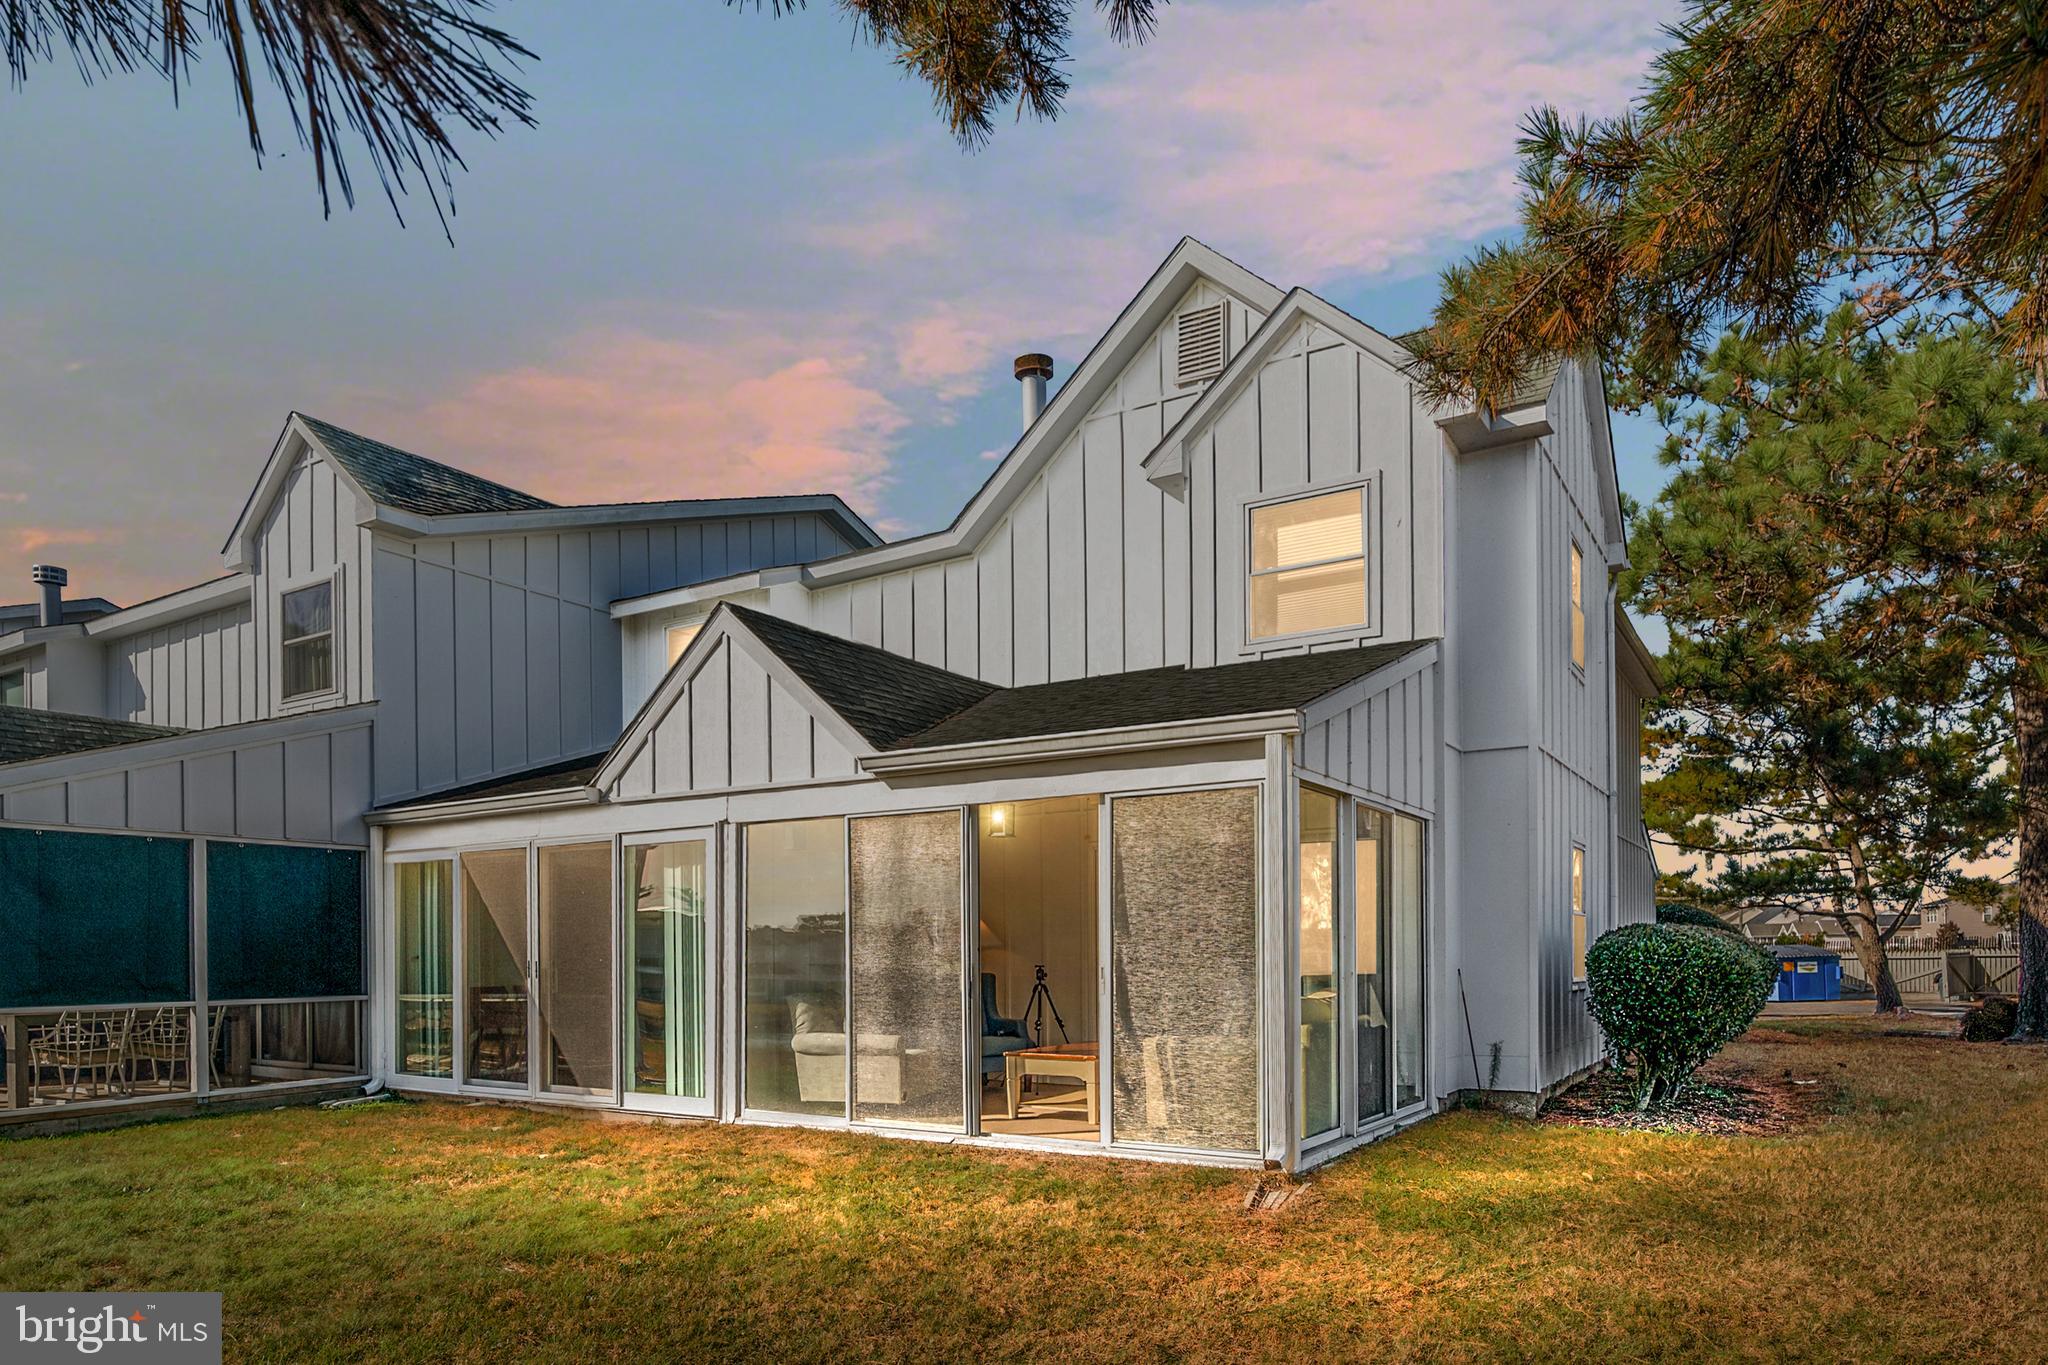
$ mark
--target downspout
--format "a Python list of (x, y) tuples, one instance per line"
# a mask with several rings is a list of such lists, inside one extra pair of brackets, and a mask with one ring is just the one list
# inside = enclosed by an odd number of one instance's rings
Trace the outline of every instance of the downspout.
[(1619, 757), (1618, 752), (1618, 673), (1616, 651), (1618, 640), (1617, 624), (1619, 580), (1610, 569), (1605, 635), (1606, 738), (1608, 751), (1607, 809), (1609, 832), (1607, 844), (1607, 928), (1619, 927), (1620, 850), (1618, 844), (1619, 823), (1617, 810)]

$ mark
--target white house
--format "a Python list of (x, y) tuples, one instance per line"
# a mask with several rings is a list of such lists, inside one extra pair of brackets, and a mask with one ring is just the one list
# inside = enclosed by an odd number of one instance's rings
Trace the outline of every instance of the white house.
[[(42, 949), (0, 947), (0, 1012), (12, 1010), (13, 1095), (32, 1111), (46, 1073), (30, 1037), (36, 1011), (165, 1028), (189, 1016), (189, 1092), (362, 1074), (408, 1090), (1303, 1168), (1480, 1088), (1529, 1102), (1595, 1064), (1601, 1044), (1583, 1006), (1583, 945), (1612, 924), (1651, 917), (1652, 866), (1638, 811), (1638, 708), (1656, 689), (1653, 664), (1613, 601), (1624, 549), (1613, 457), (1598, 370), (1572, 361), (1548, 368), (1501, 414), (1429, 410), (1415, 397), (1402, 344), (1304, 290), (1282, 291), (1189, 239), (1156, 270), (1048, 404), (1045, 357), (1023, 356), (1025, 432), (946, 530), (886, 545), (833, 496), (564, 508), (294, 415), (223, 548), (227, 577), (134, 608), (0, 636), (0, 670), (26, 704), (0, 712), (1, 915), (23, 904)], [(89, 986), (50, 945), (83, 923), (121, 948), (122, 986)], [(349, 937), (349, 896), (368, 901), (367, 932)]]

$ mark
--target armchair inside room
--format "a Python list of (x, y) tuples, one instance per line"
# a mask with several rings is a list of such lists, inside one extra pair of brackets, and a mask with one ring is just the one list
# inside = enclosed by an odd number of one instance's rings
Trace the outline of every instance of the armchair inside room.
[(995, 975), (983, 972), (980, 977), (982, 1021), (982, 1049), (981, 1072), (984, 1078), (1001, 1078), (1004, 1073), (1004, 1055), (1028, 1047), (1031, 1043), (1024, 1020), (1002, 1017), (998, 1012)]

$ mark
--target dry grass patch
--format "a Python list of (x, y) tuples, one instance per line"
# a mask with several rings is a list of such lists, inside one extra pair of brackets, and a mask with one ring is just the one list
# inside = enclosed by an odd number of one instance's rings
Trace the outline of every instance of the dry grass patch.
[(2015, 1360), (2048, 1357), (2048, 1274), (2035, 1250), (2048, 1210), (2048, 1058), (2041, 1049), (1965, 1045), (1906, 1024), (1775, 1019), (1728, 1050), (1730, 1075), (1824, 1079), (1825, 1096), (1783, 1132), (1763, 1137), (1627, 1131), (1458, 1113), (1427, 1123), (1318, 1171), (1277, 1211), (1246, 1214), (1256, 1173), (989, 1153), (812, 1131), (610, 1123), (540, 1112), (431, 1103), (238, 1115), (66, 1138), (0, 1143), (0, 1283), (16, 1288), (212, 1288), (226, 1291), (231, 1360), (1028, 1360), (1571, 1359)]

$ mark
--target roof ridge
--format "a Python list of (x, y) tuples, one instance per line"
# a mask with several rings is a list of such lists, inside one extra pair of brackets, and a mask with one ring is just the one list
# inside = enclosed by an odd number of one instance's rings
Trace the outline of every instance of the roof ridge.
[[(361, 481), (380, 485), (384, 483), (382, 476), (359, 462), (362, 455), (372, 453), (385, 458), (393, 457), (438, 470), (524, 501), (530, 509), (552, 508), (559, 505), (527, 491), (464, 468), (401, 448), (295, 408), (293, 415), (313, 429), (331, 455)], [(368, 452), (350, 449), (351, 443), (374, 449)]]

